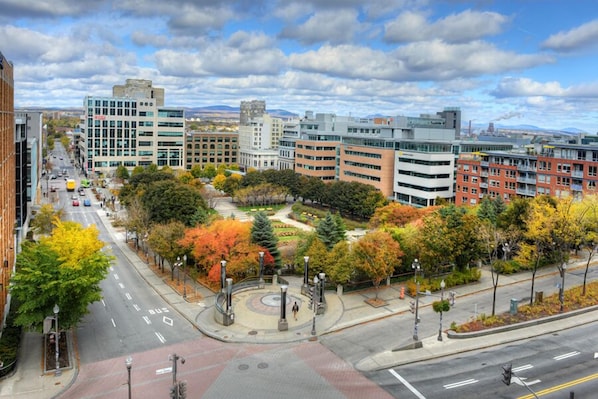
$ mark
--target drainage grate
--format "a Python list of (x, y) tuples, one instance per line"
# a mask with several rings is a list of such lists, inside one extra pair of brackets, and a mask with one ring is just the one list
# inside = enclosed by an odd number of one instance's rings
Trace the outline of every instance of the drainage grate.
[(252, 330), (247, 333), (250, 335), (257, 335), (258, 332), (254, 330)]
[(249, 369), (249, 365), (245, 364), (240, 364), (238, 367), (238, 369), (244, 371), (244, 370), (248, 370)]
[(260, 362), (257, 366), (258, 369), (264, 369), (268, 368), (268, 364), (263, 362), (261, 364)]

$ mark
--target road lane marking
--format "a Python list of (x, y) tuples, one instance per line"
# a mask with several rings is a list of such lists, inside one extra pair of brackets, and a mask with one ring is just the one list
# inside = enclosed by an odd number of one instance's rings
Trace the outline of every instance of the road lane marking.
[(575, 356), (579, 355), (581, 353), (578, 351), (575, 351), (553, 357), (554, 360), (562, 360)]
[(133, 308), (134, 307), (136, 311), (140, 311), (140, 307), (136, 304), (133, 304)]
[(102, 303), (105, 308), (106, 306), (104, 299), (101, 299), (101, 303)]
[(466, 380), (450, 384), (443, 385), (444, 388), (447, 389), (451, 389), (461, 387), (467, 385), (473, 384), (479, 382), (478, 380), (474, 379), (469, 379), (467, 380)]
[(173, 319), (172, 319), (168, 317), (164, 316), (163, 318), (163, 322), (168, 325), (171, 326), (173, 326)]
[(115, 273), (114, 276), (115, 280), (119, 280), (119, 278), (118, 274)]
[(536, 397), (542, 396), (559, 391), (560, 390), (574, 386), (598, 378), (598, 372), (587, 376), (558, 385), (539, 391), (534, 394), (530, 394), (516, 398), (519, 399), (533, 399)]
[(170, 367), (159, 369), (156, 370), (156, 375), (166, 374), (167, 373), (171, 373), (172, 371), (172, 366)]
[(124, 284), (120, 283), (119, 283), (119, 287), (122, 289), (126, 288), (124, 286)]
[(116, 326), (115, 322), (113, 318), (111, 318), (111, 321), (113, 325), (113, 327), (117, 327)]
[(143, 318), (147, 325), (148, 323), (148, 325), (151, 324), (151, 319), (150, 321), (149, 317), (145, 316), (143, 316)]
[(393, 369), (389, 369), (389, 372), (397, 379), (406, 387), (419, 399), (426, 399), (425, 397), (407, 381), (401, 376)]
[(128, 300), (132, 300), (132, 296), (128, 293), (125, 294), (125, 295)]
[(514, 368), (512, 368), (512, 372), (520, 372), (529, 369), (533, 368), (534, 366), (530, 364), (528, 364)]
[(163, 335), (158, 332), (155, 332), (155, 334), (160, 341), (164, 344), (166, 341), (166, 340), (163, 336)]

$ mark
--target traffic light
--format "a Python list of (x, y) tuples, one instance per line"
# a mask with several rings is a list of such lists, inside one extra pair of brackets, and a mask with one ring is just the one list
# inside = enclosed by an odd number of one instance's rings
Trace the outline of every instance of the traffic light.
[(512, 365), (510, 362), (509, 364), (503, 365), (502, 368), (502, 378), (503, 376), (502, 382), (507, 385), (511, 385), (512, 369)]
[(413, 313), (415, 313), (415, 303), (414, 301), (410, 301), (409, 304), (410, 308), (410, 312)]
[(179, 381), (178, 384), (178, 389), (179, 399), (186, 399), (187, 395), (187, 382), (185, 381)]
[(170, 398), (173, 399), (179, 399), (178, 394), (178, 385), (175, 384), (170, 387)]

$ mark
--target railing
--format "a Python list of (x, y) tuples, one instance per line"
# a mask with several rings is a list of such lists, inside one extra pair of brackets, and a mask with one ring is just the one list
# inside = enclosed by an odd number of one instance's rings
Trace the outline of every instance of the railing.
[(4, 365), (3, 363), (0, 369), (0, 379), (1, 379), (9, 375), (13, 372), (16, 367), (17, 360), (16, 359), (11, 362), (11, 363)]

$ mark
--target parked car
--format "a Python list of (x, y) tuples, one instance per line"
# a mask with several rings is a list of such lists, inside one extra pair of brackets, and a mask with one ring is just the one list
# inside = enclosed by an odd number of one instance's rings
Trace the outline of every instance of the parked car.
[(83, 202), (84, 206), (88, 207), (91, 206), (91, 202), (90, 199), (87, 198), (83, 200), (85, 201)]
[(80, 205), (79, 200), (73, 200), (72, 203), (73, 206), (78, 206)]
[(79, 189), (78, 193), (79, 193), (80, 196), (85, 196), (85, 191), (83, 189)]

